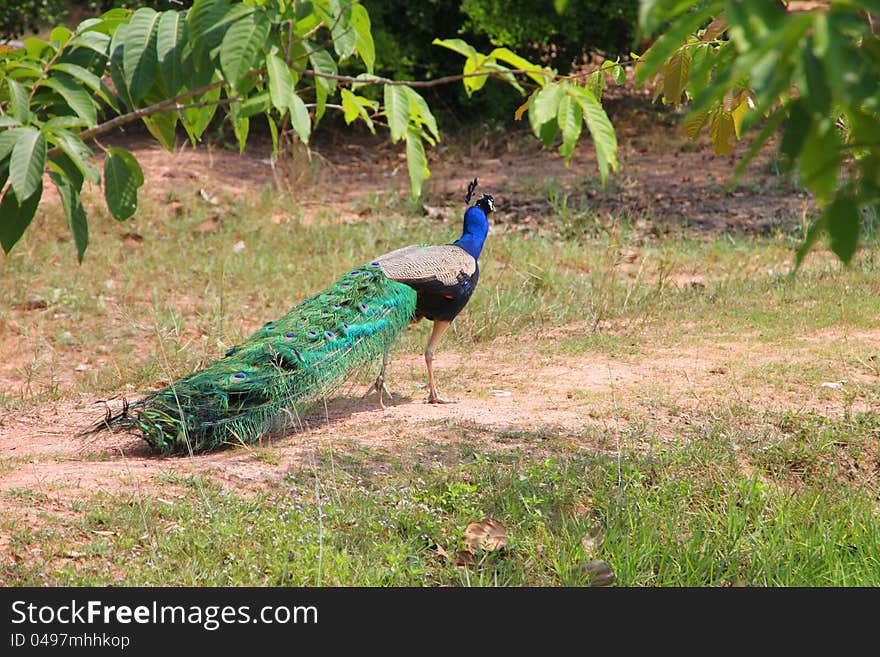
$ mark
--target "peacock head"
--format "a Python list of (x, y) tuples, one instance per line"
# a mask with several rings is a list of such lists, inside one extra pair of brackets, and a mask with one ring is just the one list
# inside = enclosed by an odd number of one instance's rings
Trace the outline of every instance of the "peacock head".
[(475, 206), (480, 208), (487, 216), (495, 210), (494, 204), (494, 200), (492, 196), (488, 194), (484, 194), (475, 202)]

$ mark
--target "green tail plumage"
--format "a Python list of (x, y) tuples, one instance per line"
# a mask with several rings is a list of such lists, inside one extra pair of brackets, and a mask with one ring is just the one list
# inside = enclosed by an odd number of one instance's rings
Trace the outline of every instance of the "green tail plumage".
[(333, 286), (295, 306), (283, 317), (266, 325), (241, 344), (229, 350), (224, 358), (126, 407), (115, 415), (110, 415), (95, 428), (125, 428), (137, 430), (152, 447), (165, 453), (207, 452), (226, 444), (252, 443), (272, 430), (294, 423), (297, 415), (317, 399), (341, 384), (356, 368), (366, 365), (387, 351), (395, 338), (413, 316), (417, 293), (410, 287), (387, 278), (376, 262), (347, 274)]

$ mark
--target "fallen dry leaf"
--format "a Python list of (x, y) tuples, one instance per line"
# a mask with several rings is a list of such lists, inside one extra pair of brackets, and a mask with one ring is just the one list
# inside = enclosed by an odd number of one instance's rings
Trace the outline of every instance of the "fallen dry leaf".
[(215, 215), (199, 223), (193, 230), (194, 233), (208, 233), (218, 231), (222, 226), (222, 222), (219, 216)]
[(475, 552), (480, 550), (493, 551), (504, 549), (508, 545), (506, 529), (501, 523), (491, 518), (487, 518), (479, 522), (472, 522), (466, 528), (464, 534), (464, 541), (466, 545), (471, 552)]
[(48, 305), (46, 299), (38, 298), (25, 301), (26, 302), (12, 304), (11, 307), (18, 310), (24, 310), (28, 311), (33, 310), (45, 309)]
[(582, 543), (586, 556), (591, 558), (595, 556), (604, 538), (604, 530), (600, 524), (595, 524), (582, 538)]

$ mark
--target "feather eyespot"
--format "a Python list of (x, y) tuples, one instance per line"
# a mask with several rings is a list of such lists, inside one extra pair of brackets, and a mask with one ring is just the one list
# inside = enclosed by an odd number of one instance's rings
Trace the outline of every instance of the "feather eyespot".
[(244, 373), (236, 373), (234, 376), (234, 378), (238, 379), (242, 379), (246, 378), (246, 374)]
[(284, 337), (289, 339), (295, 337), (295, 334), (293, 333), (286, 333)]
[(307, 323), (309, 322), (309, 318), (304, 316), (305, 317), (302, 317), (300, 321), (303, 323)]
[(332, 332), (328, 331), (327, 330), (324, 334), (328, 339), (332, 339), (336, 337)]
[(373, 266), (379, 266), (380, 264), (381, 263), (377, 260), (378, 261), (374, 261), (370, 264)]
[(366, 312), (368, 310), (368, 306), (366, 304), (362, 303), (358, 306), (362, 312)]
[(349, 329), (349, 325), (346, 323), (342, 323), (341, 326), (342, 330), (347, 330)]
[(313, 330), (308, 332), (308, 336), (311, 337), (317, 337), (317, 335), (318, 335), (316, 331)]

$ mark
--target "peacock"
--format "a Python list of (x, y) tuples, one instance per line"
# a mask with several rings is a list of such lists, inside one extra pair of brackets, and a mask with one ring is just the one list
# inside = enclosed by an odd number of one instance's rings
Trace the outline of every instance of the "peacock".
[(428, 403), (450, 403), (438, 393), (433, 367), (434, 352), (446, 331), (471, 298), (479, 278), (478, 260), (489, 230), (488, 215), (494, 211), (494, 197), (485, 193), (470, 205), (478, 180), (468, 183), (462, 235), (454, 243), (442, 245), (414, 245), (397, 249), (349, 272), (331, 286), (292, 307), (281, 319), (269, 322), (214, 363), (132, 403), (123, 400), (121, 411), (109, 411), (90, 431), (127, 430), (136, 432), (155, 450), (167, 455), (210, 451), (229, 444), (251, 444), (272, 431), (291, 425), (310, 405), (342, 384), (353, 372), (381, 358), (380, 373), (366, 394), (376, 391), (379, 406), (384, 409), (383, 393), (390, 395), (385, 378), (389, 348), (406, 326), (423, 318), (434, 322), (424, 354), (427, 371)]

